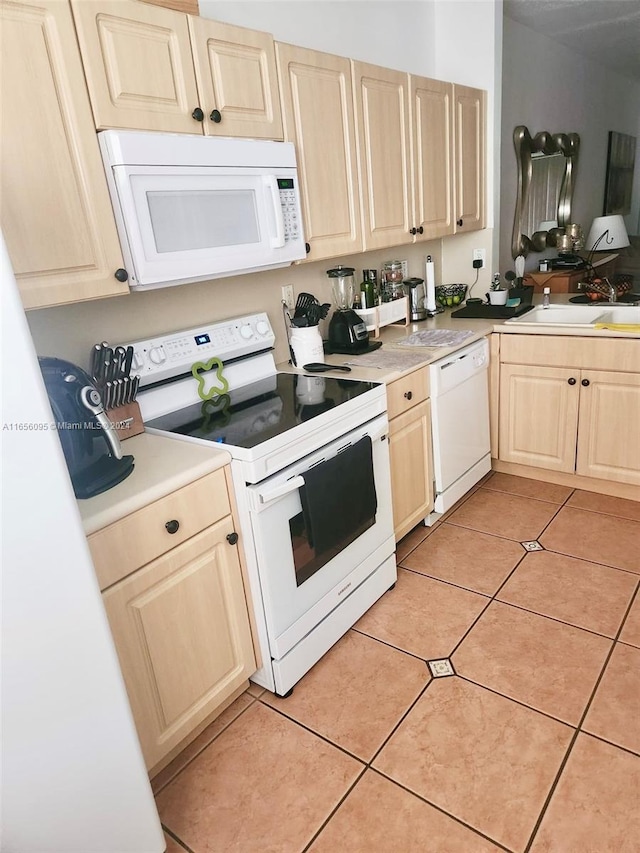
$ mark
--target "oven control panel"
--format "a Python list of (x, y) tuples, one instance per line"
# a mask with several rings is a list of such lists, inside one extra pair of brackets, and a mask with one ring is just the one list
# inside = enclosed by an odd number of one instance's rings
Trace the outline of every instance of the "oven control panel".
[(191, 372), (192, 366), (199, 362), (207, 363), (212, 358), (218, 358), (223, 362), (259, 352), (272, 349), (275, 342), (275, 335), (265, 312), (230, 319), (186, 330), (168, 333), (144, 340), (122, 344), (124, 346), (133, 346), (134, 352), (131, 370), (141, 375), (140, 387)]

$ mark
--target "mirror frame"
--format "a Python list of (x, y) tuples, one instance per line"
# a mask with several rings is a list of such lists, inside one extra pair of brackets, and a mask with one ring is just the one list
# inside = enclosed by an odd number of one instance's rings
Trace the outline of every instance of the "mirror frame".
[[(581, 137), (576, 133), (563, 133), (551, 134), (544, 130), (532, 138), (526, 126), (520, 125), (515, 128), (513, 138), (518, 168), (517, 193), (512, 238), (512, 255), (514, 259), (519, 255), (527, 256), (531, 251), (542, 251), (546, 248), (555, 246), (557, 238), (571, 222), (571, 205)], [(522, 234), (523, 214), (528, 203), (532, 176), (532, 156), (535, 152), (547, 155), (561, 153), (565, 158), (565, 170), (559, 195), (557, 213), (558, 227), (548, 232), (539, 230), (530, 236)]]

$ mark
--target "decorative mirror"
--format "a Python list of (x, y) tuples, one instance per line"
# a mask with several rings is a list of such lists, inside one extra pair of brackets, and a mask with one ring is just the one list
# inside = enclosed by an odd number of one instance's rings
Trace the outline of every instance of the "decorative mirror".
[(566, 133), (551, 134), (544, 130), (532, 138), (526, 126), (517, 126), (514, 131), (514, 144), (518, 168), (517, 194), (512, 239), (512, 255), (514, 259), (519, 255), (527, 256), (531, 251), (542, 251), (547, 247), (555, 247), (566, 226), (571, 223), (571, 205), (580, 141), (579, 135), (575, 133)]

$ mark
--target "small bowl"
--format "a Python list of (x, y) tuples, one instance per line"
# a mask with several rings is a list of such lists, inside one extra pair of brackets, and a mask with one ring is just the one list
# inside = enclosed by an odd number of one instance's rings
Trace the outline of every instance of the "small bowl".
[(440, 285), (435, 287), (435, 294), (437, 302), (444, 308), (452, 307), (456, 307), (463, 302), (466, 294), (467, 288), (467, 284), (452, 284), (448, 285)]

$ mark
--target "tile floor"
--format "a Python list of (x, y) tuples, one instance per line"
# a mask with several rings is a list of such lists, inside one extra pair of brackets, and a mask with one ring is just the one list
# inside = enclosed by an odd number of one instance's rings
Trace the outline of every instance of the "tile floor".
[[(639, 853), (640, 841), (640, 504), (493, 472), (433, 528), (416, 527), (398, 546), (399, 581), (282, 700), (254, 685), (152, 782), (170, 853), (432, 853), (481, 853), (504, 850), (514, 853)], [(426, 661), (450, 658), (455, 675), (432, 678)], [(527, 552), (520, 542), (539, 542), (543, 550)]]

